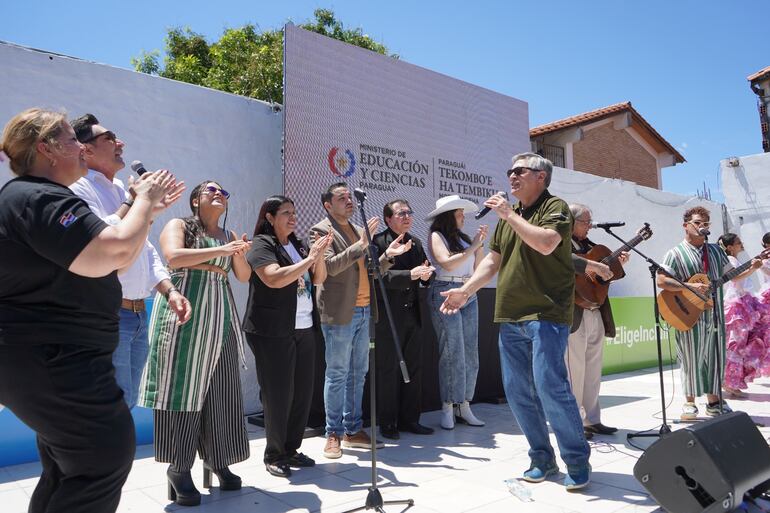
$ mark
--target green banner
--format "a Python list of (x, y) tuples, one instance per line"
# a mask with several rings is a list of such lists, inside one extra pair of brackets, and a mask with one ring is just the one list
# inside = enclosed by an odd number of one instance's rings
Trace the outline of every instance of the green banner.
[[(616, 326), (616, 338), (605, 338), (605, 345), (603, 355), (603, 375), (657, 366), (658, 361), (653, 298), (649, 297), (611, 297), (610, 301)], [(676, 359), (674, 336), (674, 330), (666, 331), (667, 324), (662, 323), (661, 336), (663, 362), (667, 364)]]

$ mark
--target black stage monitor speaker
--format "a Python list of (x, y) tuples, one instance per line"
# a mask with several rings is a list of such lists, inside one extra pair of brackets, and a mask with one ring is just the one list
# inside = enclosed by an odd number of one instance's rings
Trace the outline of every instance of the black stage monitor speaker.
[(679, 430), (659, 439), (644, 452), (634, 468), (634, 476), (663, 508), (670, 513), (730, 512), (742, 502), (744, 494), (770, 479), (770, 447), (749, 416), (743, 412), (734, 412)]

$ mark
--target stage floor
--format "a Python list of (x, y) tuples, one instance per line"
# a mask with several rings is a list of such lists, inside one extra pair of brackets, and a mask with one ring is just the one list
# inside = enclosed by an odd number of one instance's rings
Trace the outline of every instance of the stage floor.
[[(604, 377), (602, 388), (603, 423), (621, 428), (616, 435), (597, 436), (591, 441), (593, 474), (590, 486), (577, 493), (567, 492), (561, 484), (564, 475), (537, 485), (524, 484), (532, 491), (532, 502), (524, 503), (509, 493), (503, 480), (519, 476), (528, 466), (527, 445), (506, 404), (478, 404), (473, 408), (476, 415), (487, 422), (485, 428), (458, 426), (452, 432), (439, 429), (439, 412), (424, 413), (422, 422), (437, 429), (431, 437), (403, 433), (401, 440), (379, 451), (379, 486), (385, 500), (411, 498), (416, 502), (411, 512), (587, 512), (597, 513), (661, 511), (632, 475), (632, 469), (641, 452), (626, 441), (626, 433), (660, 426), (658, 377), (654, 369)], [(264, 441), (263, 429), (249, 425), (252, 458), (231, 468), (243, 478), (244, 488), (237, 492), (204, 491), (201, 507), (186, 509), (166, 501), (165, 465), (152, 461), (152, 445), (139, 446), (133, 468), (124, 489), (119, 511), (148, 513), (182, 509), (193, 512), (340, 512), (364, 504), (371, 475), (368, 451), (347, 449), (340, 460), (326, 460), (322, 455), (324, 440), (319, 437), (304, 440), (302, 451), (317, 461), (316, 468), (296, 470), (289, 480), (270, 476), (261, 464)], [(39, 463), (0, 468), (0, 502), (3, 513), (23, 513), (40, 471)], [(762, 379), (750, 386), (748, 398), (728, 400), (733, 409), (747, 411), (758, 423), (770, 426), (770, 379)], [(664, 374), (669, 418), (678, 418), (682, 401), (678, 370), (667, 369)], [(202, 469), (199, 461), (192, 472), (198, 486), (202, 488)], [(388, 513), (405, 511), (403, 506), (387, 506)], [(636, 438), (636, 445), (648, 446), (653, 440)], [(764, 437), (770, 436), (770, 428), (760, 427)], [(683, 424), (671, 423), (674, 430)]]

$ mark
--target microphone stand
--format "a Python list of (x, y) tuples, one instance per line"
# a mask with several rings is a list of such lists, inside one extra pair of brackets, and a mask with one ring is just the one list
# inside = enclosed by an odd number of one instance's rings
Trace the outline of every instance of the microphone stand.
[(375, 278), (379, 285), (393, 340), (403, 379), (408, 384), (410, 380), (401, 349), (400, 343), (388, 299), (387, 291), (380, 270), (376, 247), (368, 226), (364, 204), (366, 197), (366, 192), (355, 188), (354, 192), (368, 244), (368, 263), (367, 267), (370, 291), (369, 346), (370, 411), (370, 421), (372, 430), (371, 461), (371, 483), (364, 506), (357, 507), (343, 512), (348, 513), (372, 509), (380, 513), (385, 513), (383, 505), (407, 505), (407, 509), (414, 505), (414, 499), (384, 501), (377, 485), (376, 432), (376, 363), (375, 318), (376, 296), (374, 286)]
[(634, 247), (630, 246), (629, 243), (611, 231), (609, 226), (601, 227), (611, 236), (623, 243), (624, 247), (630, 249), (641, 256), (646, 262), (650, 264), (649, 269), (653, 287), (653, 298), (658, 364), (659, 381), (662, 417), (662, 424), (656, 433), (647, 432), (645, 431), (626, 434), (627, 441), (639, 437), (657, 437), (659, 438), (671, 433), (671, 428), (667, 423), (662, 353), (662, 347), (660, 325), (660, 313), (657, 301), (657, 286), (656, 275), (660, 272), (670, 277), (705, 301), (707, 299), (675, 276), (673, 276), (669, 273), (659, 264)]
[[(719, 406), (719, 414), (723, 415), (722, 372), (723, 374), (721, 352), (719, 342), (720, 327), (719, 314), (717, 309), (719, 304), (717, 300), (718, 296), (718, 291), (716, 287), (711, 286), (710, 290), (712, 305), (712, 332), (708, 335), (714, 341), (715, 361), (717, 374), (716, 376)], [(713, 267), (708, 250), (708, 230), (703, 230), (702, 234), (704, 237), (703, 251), (705, 251), (705, 256), (704, 260), (709, 270)], [(707, 276), (708, 278), (708, 272), (704, 269)]]

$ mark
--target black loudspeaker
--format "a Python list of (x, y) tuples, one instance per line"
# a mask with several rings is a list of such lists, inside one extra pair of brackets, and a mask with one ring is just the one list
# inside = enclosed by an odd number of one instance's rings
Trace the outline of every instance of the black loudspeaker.
[(770, 447), (749, 416), (743, 412), (734, 412), (679, 430), (659, 439), (645, 451), (634, 467), (634, 476), (663, 508), (670, 513), (729, 512), (736, 508), (743, 500), (744, 494), (766, 483), (770, 478)]

